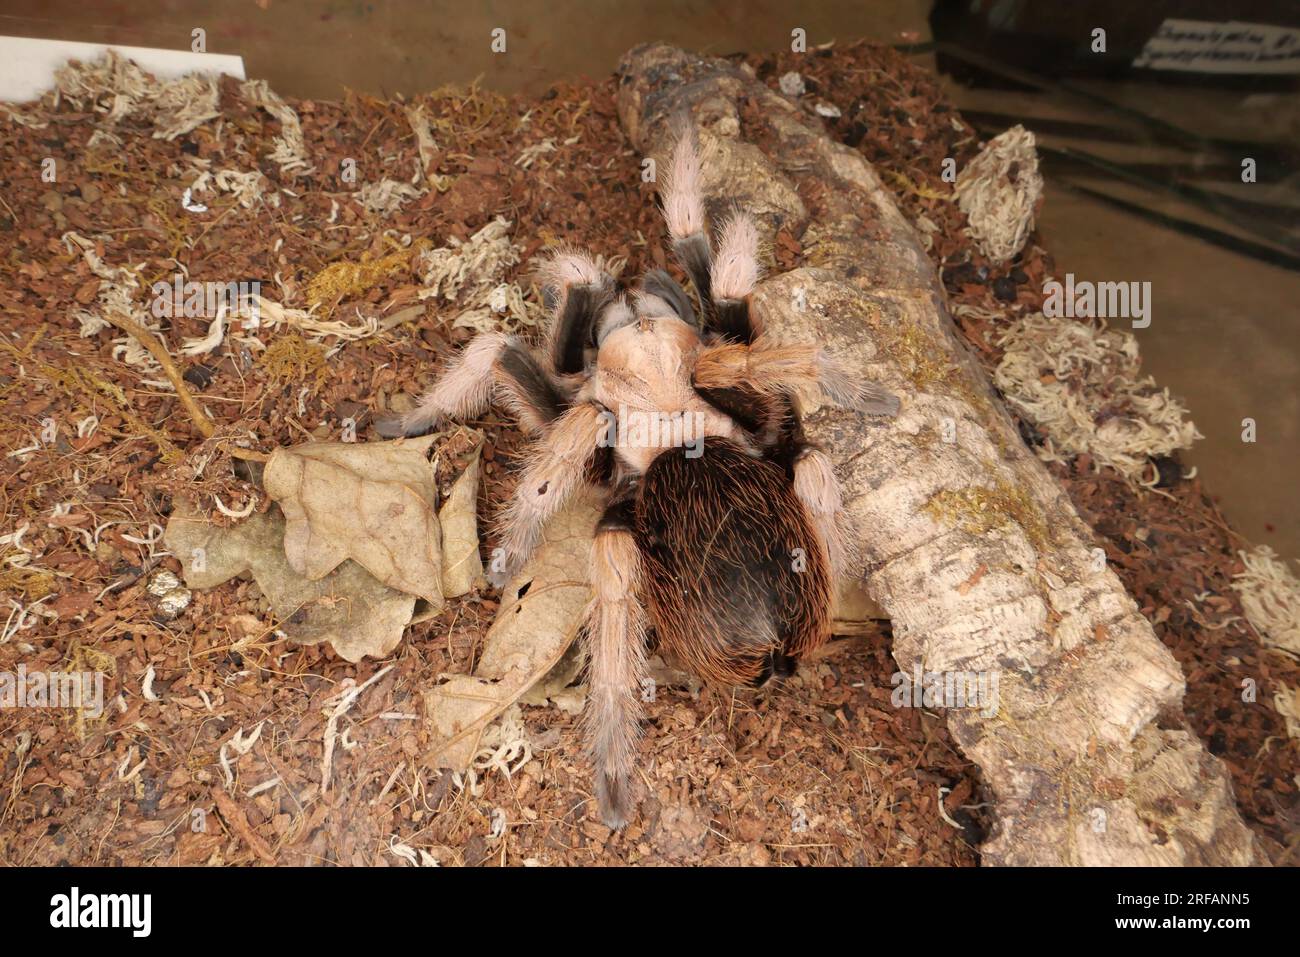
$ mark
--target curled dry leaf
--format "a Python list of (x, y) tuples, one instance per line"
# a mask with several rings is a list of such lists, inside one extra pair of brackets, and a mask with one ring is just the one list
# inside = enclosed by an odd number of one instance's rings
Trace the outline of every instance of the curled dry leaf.
[(547, 525), (545, 542), (505, 589), (499, 612), (487, 634), (482, 655), (474, 675), (445, 676), (441, 683), (424, 693), (425, 724), (434, 743), (426, 757), (429, 765), (463, 771), (473, 759), (486, 726), (555, 667), (576, 637), (591, 594), (588, 575), (590, 544), (601, 507), (598, 492), (583, 494)]
[(466, 594), (484, 582), (485, 578), (479, 548), (477, 525), (476, 500), (479, 481), (482, 436), (466, 468), (455, 481), (447, 497), (438, 510), (438, 517), (442, 538), (442, 594), (449, 598)]
[(276, 507), (230, 528), (212, 526), (191, 503), (178, 500), (163, 537), (167, 547), (181, 560), (186, 586), (197, 589), (212, 588), (242, 573), (250, 573), (268, 599), (285, 635), (301, 645), (329, 642), (341, 657), (353, 663), (365, 656), (384, 657), (399, 644), (406, 625), (434, 615), (441, 606), (419, 601), (416, 597), (387, 587), (354, 561), (346, 560), (324, 577), (313, 581), (296, 572), (286, 559), (283, 546), (286, 525), (284, 517)]
[[(317, 443), (273, 452), (263, 478), (276, 507), (228, 529), (211, 526), (193, 504), (179, 501), (165, 532), (165, 542), (182, 563), (186, 582), (190, 588), (211, 588), (243, 573), (251, 574), (269, 600), (288, 639), (305, 645), (328, 641), (345, 661), (388, 655), (399, 644), (406, 625), (431, 618), (444, 606), (444, 594), (459, 595), (470, 591), (483, 575), (478, 549), (475, 502), (479, 472), (478, 446), (440, 510), (430, 452), (439, 435), (412, 440), (371, 443)], [(443, 562), (442, 544), (449, 548), (449, 561)]]
[(441, 533), (436, 512), (438, 495), (428, 455), (437, 435), (410, 440), (366, 443), (314, 443), (273, 452), (265, 468), (264, 484), (269, 496), (279, 504), (286, 517), (284, 551), (292, 569), (312, 580), (322, 579), (350, 557), (386, 586), (442, 605)]
[(574, 642), (555, 665), (522, 695), (519, 700), (522, 704), (541, 707), (553, 706), (570, 713), (579, 712), (585, 699), (586, 684), (570, 687), (580, 677), (587, 662), (587, 656), (580, 644)]

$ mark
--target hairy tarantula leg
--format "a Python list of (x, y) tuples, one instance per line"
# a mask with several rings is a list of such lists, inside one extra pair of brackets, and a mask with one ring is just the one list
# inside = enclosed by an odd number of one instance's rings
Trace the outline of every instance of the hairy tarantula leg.
[(832, 401), (839, 405), (872, 414), (896, 416), (900, 408), (900, 400), (878, 383), (855, 377), (837, 360), (818, 348), (815, 359), (815, 363), (821, 391)]
[(532, 352), (517, 338), (511, 337), (499, 355), (494, 366), (494, 381), (499, 394), (526, 434), (539, 431), (561, 416), (569, 404)]
[(615, 830), (628, 823), (632, 805), (630, 789), (642, 714), (640, 691), (646, 675), (646, 614), (637, 596), (641, 574), (641, 559), (632, 529), (632, 498), (612, 503), (600, 521), (592, 544), (591, 573), (594, 595), (588, 610), (586, 633), (589, 653), (589, 688), (585, 719), (586, 737), (595, 772), (596, 794), (601, 820)]
[(822, 450), (806, 446), (797, 457), (794, 466), (794, 491), (804, 506), (825, 549), (833, 580), (853, 571), (857, 552), (851, 521), (843, 508), (842, 493), (829, 459)]
[(842, 366), (819, 347), (804, 345), (781, 346), (760, 337), (751, 346), (727, 343), (700, 352), (693, 375), (693, 385), (698, 389), (748, 388), (764, 394), (818, 390), (833, 403), (873, 414), (896, 415), (899, 408), (899, 399), (875, 383), (853, 378)]
[(560, 415), (564, 407), (564, 400), (520, 339), (500, 333), (484, 333), (474, 338), (450, 364), (435, 384), (408, 413), (383, 417), (376, 422), (376, 430), (385, 437), (412, 436), (425, 433), (447, 420), (469, 418), (484, 412), (492, 399), (494, 387), (500, 392), (526, 432), (536, 431)]
[(640, 289), (636, 295), (638, 315), (649, 315), (653, 317), (665, 314), (665, 309), (691, 326), (698, 326), (696, 316), (688, 294), (676, 280), (663, 269), (653, 269), (646, 272), (641, 280)]
[(673, 242), (674, 252), (696, 286), (704, 321), (707, 325), (714, 313), (712, 282), (712, 255), (705, 216), (701, 183), (701, 159), (694, 130), (686, 129), (675, 144), (662, 195), (665, 219)]
[(751, 309), (750, 297), (757, 283), (759, 272), (758, 259), (758, 231), (753, 221), (747, 214), (735, 213), (724, 223), (719, 249), (715, 258), (712, 278), (716, 312), (715, 323), (718, 332), (734, 341), (748, 344), (761, 334), (762, 328), (757, 316)]
[(596, 344), (596, 325), (598, 317), (614, 298), (615, 284), (612, 278), (600, 270), (593, 259), (584, 252), (566, 251), (557, 254), (542, 265), (540, 272), (547, 299), (553, 301), (556, 317), (548, 333), (547, 344), (553, 368), (562, 375), (581, 372), (585, 365), (585, 349)]
[(774, 414), (770, 406), (771, 398), (743, 386), (723, 387), (707, 387), (697, 383), (694, 390), (712, 406), (732, 419), (748, 432), (758, 435), (772, 419)]
[(596, 338), (597, 346), (603, 343), (606, 337), (612, 332), (635, 321), (637, 317), (636, 312), (628, 304), (625, 296), (620, 294), (601, 311), (597, 324)]
[(399, 416), (389, 417), (376, 423), (377, 430), (384, 436), (419, 435), (449, 419), (465, 419), (481, 413), (487, 409), (491, 399), (493, 381), (492, 372), (494, 364), (509, 338), (503, 333), (484, 333), (474, 338), (448, 365), (431, 390), (424, 395), (413, 409)]
[(585, 403), (571, 408), (556, 419), (550, 429), (540, 437), (532, 451), (514, 496), (501, 519), (501, 539), (505, 559), (500, 566), (494, 560), (491, 581), (499, 586), (524, 563), (535, 548), (545, 524), (565, 504), (584, 481), (587, 468), (598, 448), (613, 441), (607, 435), (611, 417), (606, 411), (593, 403)]

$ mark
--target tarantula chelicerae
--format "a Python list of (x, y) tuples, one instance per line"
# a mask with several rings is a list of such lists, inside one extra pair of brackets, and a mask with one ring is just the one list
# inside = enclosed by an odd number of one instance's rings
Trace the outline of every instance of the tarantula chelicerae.
[(580, 252), (563, 252), (548, 260), (541, 274), (551, 321), (543, 349), (532, 350), (516, 337), (487, 332), (472, 340), (415, 409), (380, 429), (388, 434), (420, 434), (443, 420), (480, 414), (495, 395), (516, 415), (525, 430), (539, 434), (503, 523), (504, 564), (494, 580), (506, 580), (533, 551), (546, 522), (584, 481), (608, 487), (608, 503), (595, 531), (590, 568), (594, 592), (585, 628), (590, 661), (587, 729), (601, 817), (612, 828), (627, 823), (648, 632), (708, 681), (755, 684), (792, 673), (798, 658), (828, 638), (835, 575), (848, 564), (851, 541), (829, 459), (802, 436), (796, 395), (809, 389), (840, 405), (887, 415), (897, 411), (897, 400), (870, 383), (855, 380), (816, 345), (779, 345), (766, 336), (749, 300), (758, 276), (756, 224), (737, 212), (722, 227), (716, 257), (706, 228), (697, 142), (689, 133), (677, 141), (662, 201), (673, 246), (699, 297), (698, 313), (683, 288), (666, 272), (652, 269), (630, 293)]

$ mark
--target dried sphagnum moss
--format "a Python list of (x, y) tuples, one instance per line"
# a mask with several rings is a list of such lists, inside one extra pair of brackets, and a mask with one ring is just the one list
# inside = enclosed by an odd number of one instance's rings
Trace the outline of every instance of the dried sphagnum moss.
[[(66, 670), (69, 674), (81, 676), (87, 673), (97, 673), (103, 675), (105, 679), (115, 677), (117, 673), (117, 659), (106, 652), (83, 645), (78, 639), (73, 645), (67, 659)], [(82, 707), (71, 709), (67, 714), (67, 719), (71, 724), (78, 741), (84, 742), (88, 735), (106, 726), (109, 715), (105, 702), (101, 701), (99, 715), (88, 715), (91, 705), (87, 706), (87, 697), (94, 690), (86, 687), (82, 678), (77, 677)]]
[(89, 400), (92, 405), (97, 401), (106, 401), (126, 422), (136, 435), (147, 437), (155, 444), (163, 461), (168, 464), (177, 464), (186, 457), (161, 430), (147, 423), (136, 414), (121, 387), (94, 374), (70, 367), (58, 367), (45, 363), (37, 362), (37, 371), (58, 390), (71, 398), (84, 401)]
[(19, 554), (10, 550), (0, 555), (0, 593), (20, 594), (29, 601), (37, 601), (54, 593), (57, 589), (57, 577), (48, 570), (19, 565), (10, 565), (6, 564), (12, 555)]
[(306, 297), (310, 307), (326, 307), (340, 301), (361, 295), (390, 277), (408, 268), (412, 255), (431, 246), (428, 240), (418, 239), (408, 248), (398, 250), (386, 256), (359, 262), (337, 261), (325, 267), (308, 281), (306, 288)]
[(1110, 466), (1134, 482), (1153, 486), (1160, 477), (1148, 461), (1189, 447), (1201, 437), (1185, 406), (1141, 371), (1138, 343), (1132, 333), (1100, 327), (1092, 322), (1049, 318), (1037, 312), (1018, 319), (997, 336), (1004, 353), (993, 378), (1011, 406), (1043, 431), (1046, 439), (1035, 451), (1043, 460), (1060, 462), (1085, 452), (1099, 465)]
[(264, 370), (272, 384), (281, 385), (292, 383), (306, 385), (314, 394), (328, 379), (328, 365), (324, 347), (308, 341), (296, 333), (290, 333), (277, 338), (257, 360), (257, 365)]

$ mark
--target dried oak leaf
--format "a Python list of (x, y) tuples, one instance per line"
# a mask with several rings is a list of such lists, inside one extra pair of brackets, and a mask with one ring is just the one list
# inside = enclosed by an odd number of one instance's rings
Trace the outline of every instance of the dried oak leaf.
[(437, 489), (428, 455), (437, 435), (408, 440), (364, 443), (312, 443), (287, 449), (275, 449), (266, 465), (263, 482), (269, 496), (280, 505), (286, 519), (284, 551), (292, 569), (312, 580), (319, 580), (350, 558), (391, 588), (426, 599), (439, 607), (442, 603), (441, 533), (436, 512)]
[(476, 501), (479, 481), (482, 441), (481, 437), (469, 463), (453, 484), (447, 497), (438, 510), (438, 519), (442, 536), (442, 594), (449, 598), (466, 594), (486, 580), (480, 556), (477, 526)]
[(541, 707), (552, 706), (568, 713), (576, 714), (581, 712), (587, 690), (585, 684), (573, 686), (586, 666), (587, 658), (584, 650), (578, 643), (574, 643), (545, 675), (528, 689), (519, 699), (522, 704)]
[(477, 752), (485, 727), (556, 666), (577, 635), (591, 592), (588, 575), (590, 545), (601, 507), (600, 493), (591, 491), (579, 496), (546, 526), (545, 540), (522, 570), (508, 583), (497, 615), (486, 636), (482, 655), (474, 675), (449, 675), (423, 694), (425, 724), (433, 743), (426, 757), (431, 766), (463, 771)]
[(213, 588), (240, 574), (250, 573), (268, 599), (288, 639), (305, 645), (328, 641), (340, 656), (353, 663), (365, 656), (383, 657), (397, 648), (407, 624), (431, 617), (440, 608), (384, 585), (354, 561), (346, 560), (321, 579), (311, 580), (292, 569), (282, 548), (287, 524), (277, 507), (228, 528), (211, 525), (192, 504), (178, 498), (164, 535), (164, 543), (181, 562), (186, 586), (193, 589)]

